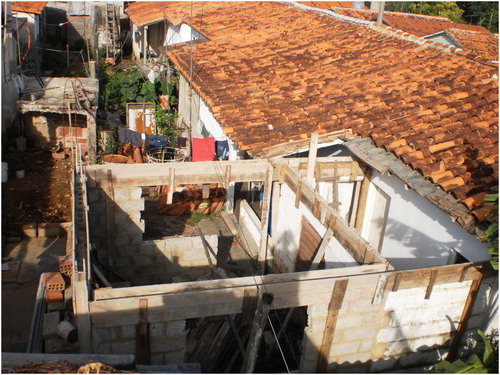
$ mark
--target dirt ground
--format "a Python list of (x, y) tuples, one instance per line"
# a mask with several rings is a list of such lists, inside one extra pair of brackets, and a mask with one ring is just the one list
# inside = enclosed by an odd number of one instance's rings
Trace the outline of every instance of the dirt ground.
[(16, 151), (10, 152), (4, 152), (4, 157), (2, 161), (8, 163), (8, 181), (2, 184), (2, 235), (9, 237), (21, 236), (21, 229), (24, 224), (46, 222), (71, 222), (71, 159), (68, 157), (64, 159), (53, 159), (50, 149), (27, 149), (21, 157), (25, 168), (24, 178), (17, 178), (15, 166), (20, 164), (20, 153)]

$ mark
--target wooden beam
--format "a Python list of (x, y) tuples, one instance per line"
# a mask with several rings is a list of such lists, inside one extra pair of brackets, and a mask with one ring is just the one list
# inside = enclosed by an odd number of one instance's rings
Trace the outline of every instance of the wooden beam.
[(297, 183), (297, 187), (295, 191), (296, 198), (295, 201), (295, 208), (297, 208), (298, 209), (300, 205), (302, 190), (302, 184), (303, 184), (302, 180), (299, 180)]
[(265, 178), (267, 170), (271, 165), (269, 162), (261, 160), (240, 160), (236, 161), (160, 163), (134, 164), (99, 165), (92, 165), (86, 166), (86, 171), (88, 180), (86, 185), (91, 188), (99, 186), (106, 187), (106, 170), (111, 169), (113, 173), (113, 187), (140, 186), (156, 186), (169, 184), (169, 169), (173, 167), (175, 174), (175, 182), (180, 185), (189, 184), (197, 184), (229, 182), (240, 182), (263, 181)]
[(312, 133), (311, 136), (310, 140), (308, 160), (307, 167), (306, 178), (306, 182), (311, 185), (313, 184), (314, 180), (314, 175), (316, 163), (317, 151), (319, 135), (318, 133)]
[(277, 230), (279, 218), (279, 210), (280, 198), (281, 184), (277, 182), (273, 183), (271, 203), (271, 239), (270, 248), (273, 249), (278, 241)]
[(328, 309), (328, 314), (326, 319), (325, 330), (323, 336), (322, 343), (318, 355), (317, 372), (322, 373), (327, 372), (331, 348), (339, 312), (342, 306), (344, 297), (349, 281), (348, 279), (342, 279), (335, 282)]
[(107, 255), (108, 265), (111, 266), (114, 264), (115, 255), (115, 221), (114, 208), (115, 204), (114, 199), (114, 195), (113, 178), (111, 169), (107, 169), (107, 191), (108, 193), (106, 199), (106, 214), (107, 236)]
[(87, 353), (91, 353), (91, 330), (89, 304), (89, 294), (86, 277), (86, 274), (82, 272), (77, 272), (73, 274), (74, 289), (73, 294), (73, 306), (76, 322), (78, 329), (78, 342), (79, 352), (82, 354)]
[(261, 240), (258, 257), (258, 274), (265, 274), (265, 265), (267, 258), (268, 228), (270, 205), (270, 200), (272, 188), (272, 170), (273, 169), (269, 168), (266, 173), (265, 181), (264, 186), (264, 194), (262, 206), (261, 217)]
[(247, 346), (247, 351), (242, 366), (241, 373), (253, 373), (260, 345), (263, 332), (266, 325), (269, 314), (270, 313), (273, 301), (273, 294), (260, 292), (259, 294), (259, 298), (249, 338), (249, 342)]

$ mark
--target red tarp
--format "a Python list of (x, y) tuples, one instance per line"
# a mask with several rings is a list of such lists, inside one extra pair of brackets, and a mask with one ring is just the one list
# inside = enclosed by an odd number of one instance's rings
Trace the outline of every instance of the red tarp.
[(207, 138), (192, 138), (192, 161), (213, 161), (215, 156), (215, 141), (214, 137), (209, 137)]

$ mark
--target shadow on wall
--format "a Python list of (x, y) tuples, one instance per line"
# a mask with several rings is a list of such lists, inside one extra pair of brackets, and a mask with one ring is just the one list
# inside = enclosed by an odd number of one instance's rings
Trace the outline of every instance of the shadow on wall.
[[(384, 240), (391, 239), (400, 243), (407, 249), (407, 254), (401, 254), (401, 256), (395, 257), (388, 255), (387, 256), (382, 253), (396, 269), (401, 269), (416, 268), (415, 262), (418, 258), (418, 267), (441, 265), (447, 264), (454, 249), (459, 248), (462, 244), (462, 240), (450, 241), (438, 241), (421, 232), (398, 221), (388, 219), (387, 222)], [(412, 258), (407, 256), (412, 254)]]

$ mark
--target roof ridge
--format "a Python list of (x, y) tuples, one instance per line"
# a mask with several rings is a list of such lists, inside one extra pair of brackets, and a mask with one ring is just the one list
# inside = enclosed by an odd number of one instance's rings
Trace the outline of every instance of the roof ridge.
[[(415, 13), (401, 12), (388, 11), (384, 11), (384, 14), (395, 15), (410, 16), (424, 18), (430, 18), (434, 19), (447, 21), (453, 23), (449, 18), (440, 16), (435, 16), (419, 14)], [(331, 9), (340, 9), (344, 11), (346, 10), (351, 11), (359, 11), (368, 13), (369, 12), (374, 13), (378, 13), (379, 12), (374, 10), (368, 9), (361, 9), (347, 8), (335, 7), (331, 7)]]
[(470, 60), (477, 61), (486, 65), (497, 67), (498, 65), (485, 58), (473, 53), (467, 53), (461, 48), (452, 45), (448, 45), (420, 37), (386, 25), (382, 25), (372, 22), (367, 26), (374, 30), (385, 34), (389, 34), (394, 37), (411, 42), (415, 43), (421, 46), (424, 45), (444, 52), (453, 53), (464, 57)]

